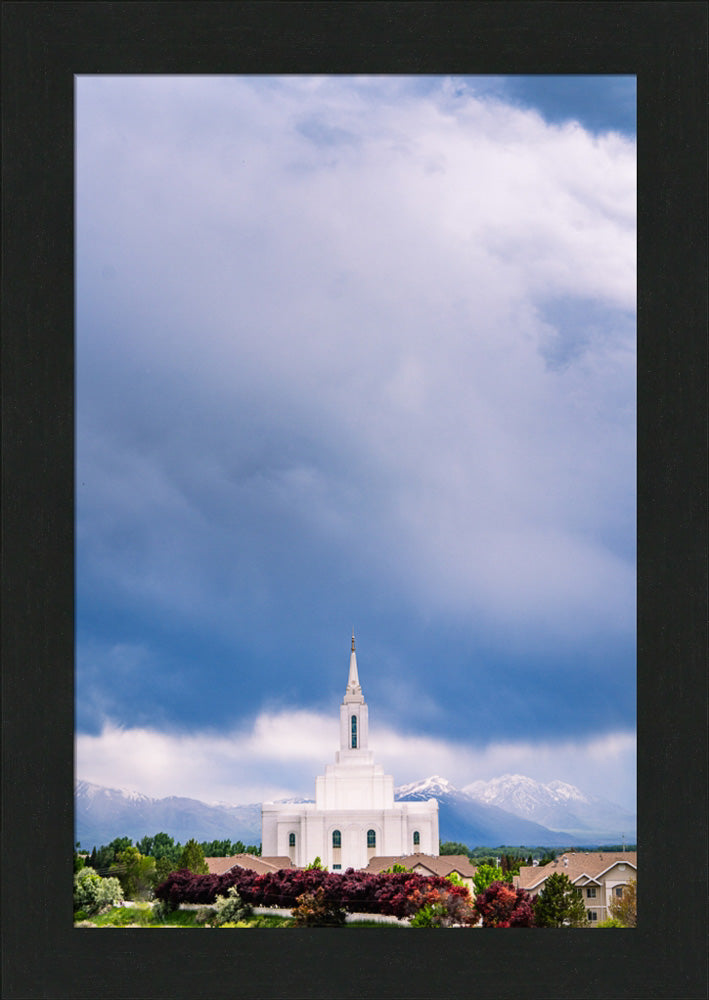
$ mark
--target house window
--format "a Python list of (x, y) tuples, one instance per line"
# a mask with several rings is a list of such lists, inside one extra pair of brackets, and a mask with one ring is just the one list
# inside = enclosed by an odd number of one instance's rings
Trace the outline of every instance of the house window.
[(351, 715), (351, 748), (357, 748), (357, 719), (356, 715)]
[(619, 898), (623, 896), (623, 886), (617, 886), (614, 888), (614, 892), (615, 896)]
[(598, 915), (597, 911), (589, 909), (587, 910), (587, 914), (589, 921), (593, 922), (598, 920)]
[(333, 870), (341, 870), (341, 864), (333, 864)]
[(590, 887), (586, 888), (587, 898), (595, 898), (596, 896), (596, 887)]
[(414, 831), (413, 836), (413, 845), (416, 846), (420, 846), (420, 835), (419, 831)]
[(295, 833), (290, 833), (289, 836), (289, 847), (295, 847), (296, 841)]
[(371, 829), (367, 831), (367, 847), (372, 848), (376, 847), (376, 834), (374, 830)]
[(341, 832), (338, 830), (334, 830), (332, 834), (332, 844), (333, 848), (341, 848)]

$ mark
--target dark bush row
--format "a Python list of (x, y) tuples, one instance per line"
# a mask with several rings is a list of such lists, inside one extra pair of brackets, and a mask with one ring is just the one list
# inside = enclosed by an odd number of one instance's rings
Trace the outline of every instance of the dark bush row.
[(173, 907), (185, 902), (207, 904), (213, 903), (217, 895), (225, 895), (228, 888), (235, 885), (243, 901), (258, 906), (277, 906), (290, 909), (296, 907), (298, 898), (305, 892), (314, 893), (322, 887), (325, 900), (348, 911), (386, 914), (403, 918), (416, 912), (434, 889), (467, 903), (470, 898), (466, 887), (453, 884), (441, 876), (426, 876), (416, 873), (385, 873), (377, 874), (349, 869), (340, 875), (319, 870), (285, 869), (260, 875), (247, 870), (237, 868), (223, 875), (197, 875), (185, 869), (173, 873), (155, 889), (155, 896)]

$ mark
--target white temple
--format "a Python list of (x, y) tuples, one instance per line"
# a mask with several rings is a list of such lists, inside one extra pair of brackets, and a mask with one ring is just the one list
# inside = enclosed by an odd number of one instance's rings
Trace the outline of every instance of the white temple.
[(319, 858), (331, 871), (364, 868), (372, 857), (379, 855), (396, 856), (420, 852), (432, 855), (439, 855), (438, 800), (395, 802), (393, 776), (384, 774), (382, 766), (374, 762), (372, 751), (368, 750), (368, 708), (359, 682), (355, 646), (353, 634), (347, 685), (340, 711), (340, 748), (335, 755), (335, 763), (326, 766), (324, 775), (316, 776), (315, 803), (269, 803), (262, 804), (262, 852), (264, 856), (289, 856), (295, 865), (303, 866)]

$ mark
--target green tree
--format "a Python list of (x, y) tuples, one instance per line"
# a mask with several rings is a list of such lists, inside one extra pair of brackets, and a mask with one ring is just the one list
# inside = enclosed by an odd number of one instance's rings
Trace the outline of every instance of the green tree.
[(132, 839), (127, 837), (118, 837), (109, 843), (108, 847), (113, 850), (113, 860), (116, 860), (118, 854), (133, 844)]
[(608, 907), (611, 917), (619, 922), (624, 927), (637, 927), (637, 885), (636, 880), (629, 880), (628, 884), (623, 887), (622, 896), (614, 898)]
[(588, 927), (588, 919), (580, 890), (574, 887), (565, 873), (555, 872), (546, 879), (544, 887), (534, 902), (535, 924), (540, 927), (559, 927), (563, 926), (578, 927)]
[(142, 855), (135, 846), (131, 846), (118, 853), (115, 866), (110, 870), (119, 878), (125, 897), (129, 899), (144, 898), (148, 895), (156, 880), (156, 863), (154, 858)]
[(181, 854), (177, 867), (180, 869), (188, 869), (198, 874), (208, 874), (208, 867), (205, 861), (204, 854), (200, 845), (193, 837), (186, 844)]
[(476, 897), (480, 894), (494, 882), (504, 882), (505, 879), (501, 868), (487, 864), (482, 864), (477, 867), (476, 872), (473, 878), (474, 892)]
[(471, 853), (470, 849), (464, 844), (457, 842), (444, 842), (440, 844), (439, 851), (439, 855), (464, 855), (470, 857)]

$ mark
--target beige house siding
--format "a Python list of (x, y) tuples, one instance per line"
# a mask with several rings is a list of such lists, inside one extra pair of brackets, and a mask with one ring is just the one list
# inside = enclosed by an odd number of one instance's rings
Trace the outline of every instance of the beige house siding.
[[(515, 885), (525, 889), (533, 896), (541, 892), (547, 877), (555, 872), (567, 874), (573, 885), (581, 890), (582, 898), (593, 925), (610, 918), (609, 905), (615, 897), (616, 888), (627, 885), (630, 880), (637, 880), (637, 852), (608, 853), (604, 852), (572, 852), (563, 855), (554, 862), (544, 866), (530, 867), (521, 867), (519, 876), (515, 878)], [(589, 895), (589, 890), (595, 890), (595, 895)]]

